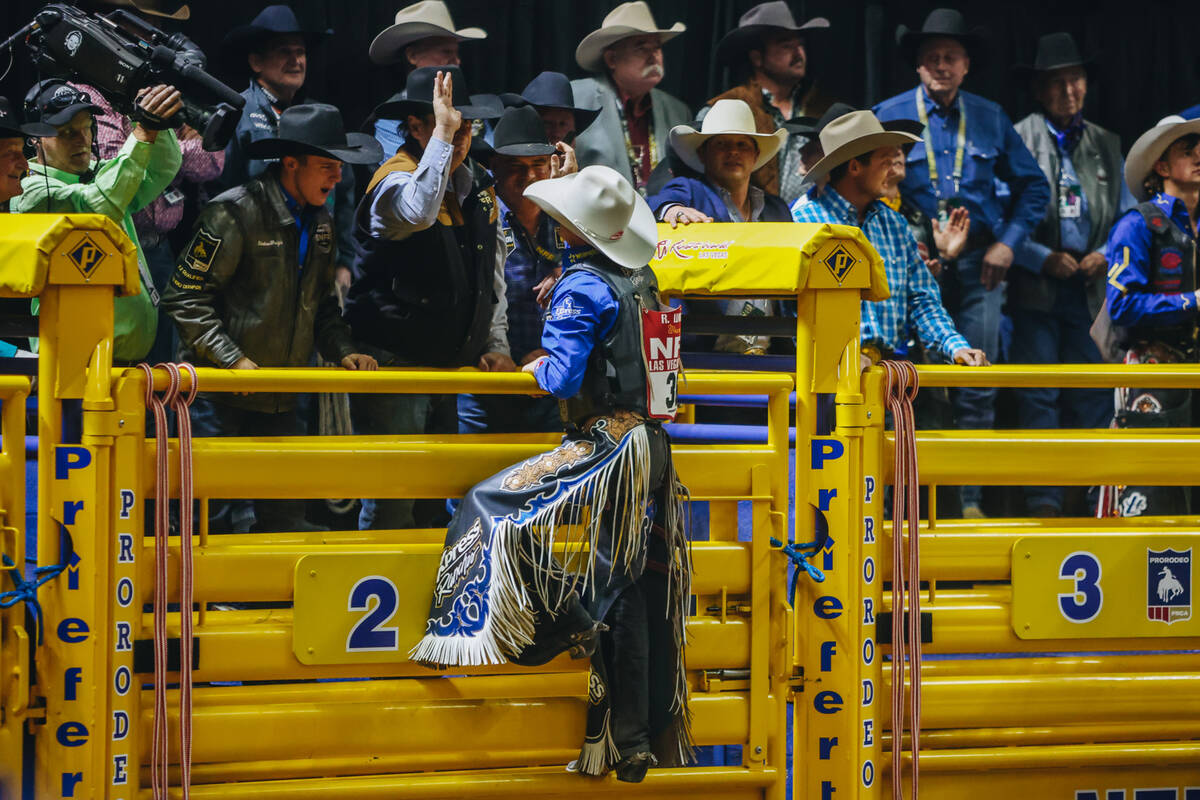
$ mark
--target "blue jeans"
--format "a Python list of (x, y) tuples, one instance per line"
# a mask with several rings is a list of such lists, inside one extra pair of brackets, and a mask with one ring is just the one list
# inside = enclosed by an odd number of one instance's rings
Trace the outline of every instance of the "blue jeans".
[(562, 432), (564, 427), (559, 414), (558, 401), (552, 397), (534, 397), (510, 395), (483, 395), (461, 394), (457, 400), (459, 434), (490, 433)]
[[(356, 434), (383, 436), (422, 434), (428, 432), (434, 407), (434, 395), (414, 395), (357, 394), (351, 396), (352, 423)], [(363, 498), (358, 527), (362, 530), (416, 528), (413, 510), (415, 499), (377, 499)]]
[[(1001, 312), (1004, 296), (1004, 284), (989, 291), (981, 283), (982, 260), (986, 250), (982, 248), (963, 253), (956, 261), (959, 290), (955, 308), (948, 308), (958, 331), (964, 336), (972, 347), (983, 350), (990, 361), (998, 361)], [(996, 389), (991, 387), (979, 388), (960, 388), (951, 393), (957, 427), (961, 429), (990, 429), (994, 427), (994, 417)], [(961, 492), (963, 506), (980, 505), (983, 490), (977, 486), (963, 486)]]
[[(197, 396), (191, 407), (192, 432), (195, 437), (266, 436), (305, 435), (307, 430), (295, 410), (276, 413), (258, 412), (216, 402), (202, 394)], [(306, 501), (302, 499), (235, 501), (209, 499), (210, 531), (214, 533), (271, 532), (313, 530), (314, 526), (305, 521)]]
[[(1054, 304), (1049, 312), (1018, 309), (1012, 310), (1013, 334), (1011, 353), (1013, 362), (1035, 364), (1065, 364), (1102, 363), (1102, 358), (1089, 333), (1092, 320), (1087, 304), (1086, 289), (1078, 280), (1059, 284)], [(1098, 428), (1109, 426), (1113, 413), (1112, 391), (1104, 389), (1027, 388), (1017, 391), (1019, 426), (1029, 429)], [(1062, 487), (1025, 487), (1024, 493), (1027, 509), (1032, 510), (1039, 506), (1062, 510)]]

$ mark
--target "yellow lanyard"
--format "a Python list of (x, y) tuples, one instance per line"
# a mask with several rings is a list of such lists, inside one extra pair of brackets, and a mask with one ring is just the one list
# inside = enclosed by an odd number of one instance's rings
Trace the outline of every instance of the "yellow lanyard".
[[(940, 200), (941, 194), (939, 188), (935, 154), (929, 130), (928, 116), (925, 107), (925, 95), (923, 86), (919, 86), (916, 95), (916, 102), (918, 117), (925, 130), (924, 143), (930, 179), (934, 191)], [(961, 93), (959, 93), (957, 99), (959, 118), (955, 158), (952, 176), (955, 196), (959, 191), (960, 183), (963, 172), (963, 166), (966, 143), (966, 115)]]

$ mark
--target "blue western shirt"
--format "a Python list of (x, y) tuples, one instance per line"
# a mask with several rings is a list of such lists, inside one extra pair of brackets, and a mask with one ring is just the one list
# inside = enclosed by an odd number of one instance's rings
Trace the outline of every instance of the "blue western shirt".
[[(1121, 217), (1110, 232), (1107, 245), (1107, 258), (1109, 265), (1107, 296), (1110, 316), (1116, 324), (1128, 327), (1141, 326), (1170, 326), (1188, 321), (1196, 316), (1196, 301), (1192, 293), (1163, 293), (1150, 291), (1152, 234), (1140, 212), (1135, 208)], [(1189, 238), (1196, 239), (1187, 210), (1182, 201), (1166, 193), (1159, 193), (1152, 200)], [(1192, 265), (1180, 263), (1178, 269), (1191, 269)]]
[(857, 210), (830, 185), (818, 194), (816, 187), (809, 192), (809, 202), (792, 207), (795, 221), (805, 223), (826, 223), (860, 227), (884, 261), (890, 295), (888, 299), (876, 302), (863, 301), (861, 305), (861, 337), (863, 341), (877, 339), (893, 350), (903, 349), (913, 330), (928, 349), (939, 351), (952, 360), (955, 351), (969, 347), (967, 340), (957, 332), (949, 315), (942, 304), (939, 287), (918, 253), (917, 244), (904, 217), (877, 200), (869, 206), (863, 224), (859, 226)]
[(592, 274), (568, 268), (555, 287), (543, 329), (541, 345), (550, 356), (539, 364), (534, 374), (539, 386), (554, 396), (563, 399), (575, 396), (581, 388), (589, 357), (593, 349), (607, 337), (618, 317), (619, 302), (608, 285)]
[[(1050, 193), (1045, 177), (1000, 105), (968, 92), (959, 91), (955, 100), (947, 109), (925, 96), (925, 105), (929, 126), (923, 141), (916, 144), (907, 157), (907, 175), (901, 185), (901, 192), (930, 217), (938, 217), (938, 199), (956, 198), (969, 210), (973, 229), (978, 225), (992, 232), (995, 239), (1014, 249), (1032, 232), (1044, 217)], [(917, 119), (917, 90), (913, 89), (877, 104), (874, 111), (880, 121)], [(955, 192), (953, 177), (959, 122), (959, 97), (966, 115), (966, 141), (959, 190)], [(926, 146), (933, 148), (938, 176), (937, 190), (931, 185), (926, 153)]]
[(544, 310), (537, 303), (534, 287), (561, 265), (567, 247), (558, 231), (559, 225), (547, 214), (539, 214), (537, 230), (532, 238), (498, 196), (500, 234), (506, 253), (504, 272), (508, 305), (508, 340), (511, 354), (519, 361), (528, 353), (541, 347)]

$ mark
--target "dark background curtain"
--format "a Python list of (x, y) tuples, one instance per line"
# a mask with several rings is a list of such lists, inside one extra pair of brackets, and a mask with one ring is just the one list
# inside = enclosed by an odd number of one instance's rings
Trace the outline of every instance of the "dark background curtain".
[[(1032, 109), (1027, 87), (1018, 85), (1009, 74), (1011, 64), (1031, 61), (1039, 34), (1062, 30), (1071, 32), (1094, 61), (1085, 116), (1121, 135), (1125, 147), (1161, 117), (1198, 103), (1196, 31), (1200, 30), (1200, 4), (1169, 0), (1122, 3), (1081, 0), (972, 0), (956, 4), (971, 24), (986, 27), (989, 47), (974, 58), (965, 88), (1001, 103), (1016, 121)], [(462, 46), (463, 65), (472, 92), (517, 91), (543, 68), (564, 71), (573, 78), (583, 75), (574, 61), (574, 48), (617, 2), (613, 0), (448, 0), (456, 25), (485, 27), (490, 38)], [(916, 85), (914, 69), (900, 61), (894, 39), (897, 24), (918, 27), (930, 9), (947, 2), (909, 1), (790, 0), (798, 20), (825, 15), (833, 27), (809, 37), (810, 70), (830, 95), (864, 106)], [(374, 67), (366, 57), (369, 43), (410, 0), (292, 0), (301, 21), (315, 28), (333, 28), (337, 34), (310, 54), (307, 95), (340, 106), (349, 127), (358, 127), (373, 106), (404, 85), (400, 69)], [(660, 88), (679, 96), (694, 109), (727, 86), (728, 77), (711, 64), (716, 42), (756, 0), (650, 0), (654, 15), (661, 27), (682, 20), (689, 30), (665, 46), (666, 76)], [(226, 64), (219, 56), (221, 39), (230, 28), (249, 21), (267, 2), (263, 0), (191, 0), (192, 19), (182, 28), (210, 54), (210, 68), (240, 92), (248, 82), (244, 64)], [(18, 103), (38, 76), (20, 44), (9, 72), (0, 83), (0, 92)], [(42, 3), (35, 0), (0, 0), (0, 31), (5, 37), (29, 20)], [(0, 53), (0, 73), (9, 58)]]

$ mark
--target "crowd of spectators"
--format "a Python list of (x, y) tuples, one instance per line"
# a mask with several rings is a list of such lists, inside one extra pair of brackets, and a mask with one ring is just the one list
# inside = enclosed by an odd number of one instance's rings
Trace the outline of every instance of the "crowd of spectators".
[[(245, 109), (225, 152), (206, 152), (195, 130), (170, 123), (182, 102), (173, 86), (145, 90), (137, 123), (120, 114), (92, 87), (51, 79), (32, 86), (21, 107), (0, 97), (0, 211), (85, 211), (109, 215), (137, 246), (143, 293), (116, 300), (117, 363), (187, 358), (198, 365), (238, 369), (331, 363), (345, 368), (474, 366), (487, 371), (516, 371), (541, 357), (541, 329), (549, 292), (572, 260), (558, 224), (522, 193), (531, 183), (597, 164), (614, 168), (639, 190), (659, 220), (674, 226), (734, 222), (827, 222), (860, 227), (884, 259), (891, 297), (862, 305), (862, 366), (888, 357), (976, 366), (999, 362), (1047, 364), (1194, 360), (1198, 292), (1195, 245), (1200, 176), (1200, 106), (1166, 118), (1122, 154), (1118, 136), (1084, 119), (1090, 61), (1066, 32), (1041, 37), (1033, 64), (1012, 66), (1016, 79), (1028, 83), (1039, 109), (1014, 124), (1001, 106), (962, 88), (984, 35), (953, 9), (936, 9), (917, 28), (899, 27), (896, 41), (915, 74), (915, 88), (864, 110), (824, 94), (807, 59), (809, 37), (827, 36), (827, 19), (797, 20), (785, 0), (756, 4), (720, 42), (713, 57), (734, 76), (731, 86), (697, 110), (657, 88), (664, 75), (664, 44), (688, 33), (680, 21), (664, 28), (644, 0), (619, 4), (579, 43), (575, 55), (583, 79), (544, 71), (517, 93), (470, 95), (459, 55), (488, 34), (480, 28), (457, 28), (442, 0), (423, 0), (402, 8), (369, 47), (373, 63), (407, 67), (406, 84), (372, 113), (373, 135), (348, 133), (338, 109), (306, 96), (307, 54), (335, 32), (305, 29), (289, 7), (275, 4), (229, 32), (221, 47), (246, 70)], [(354, 431), (365, 435), (556, 430), (557, 404), (545, 398), (359, 394), (351, 400)], [(1016, 393), (1015, 422), (1025, 428), (1191, 424), (1190, 395), (1166, 392), (1029, 389)], [(198, 425), (203, 436), (304, 432), (308, 405), (269, 395), (202, 397)], [(222, 531), (313, 528), (300, 507), (214, 507)], [(358, 521), (363, 528), (412, 527), (435, 519), (410, 501), (366, 499)], [(953, 393), (951, 426), (994, 428), (996, 392), (966, 387)], [(693, 344), (748, 356), (789, 351), (791, 340), (729, 333)], [(129, 7), (147, 18), (187, 19), (187, 6), (175, 0), (96, 0)], [(1027, 486), (1023, 504), (1035, 516), (1064, 512), (1062, 490)], [(714, 310), (732, 316), (789, 315), (795, 308), (766, 301), (735, 301)], [(1144, 492), (1110, 496), (1110, 513), (1151, 513)], [(982, 490), (966, 485), (958, 496), (963, 516), (984, 516)], [(356, 186), (354, 164), (374, 171), (364, 186)], [(0, 342), (0, 355), (13, 355), (22, 345)]]

